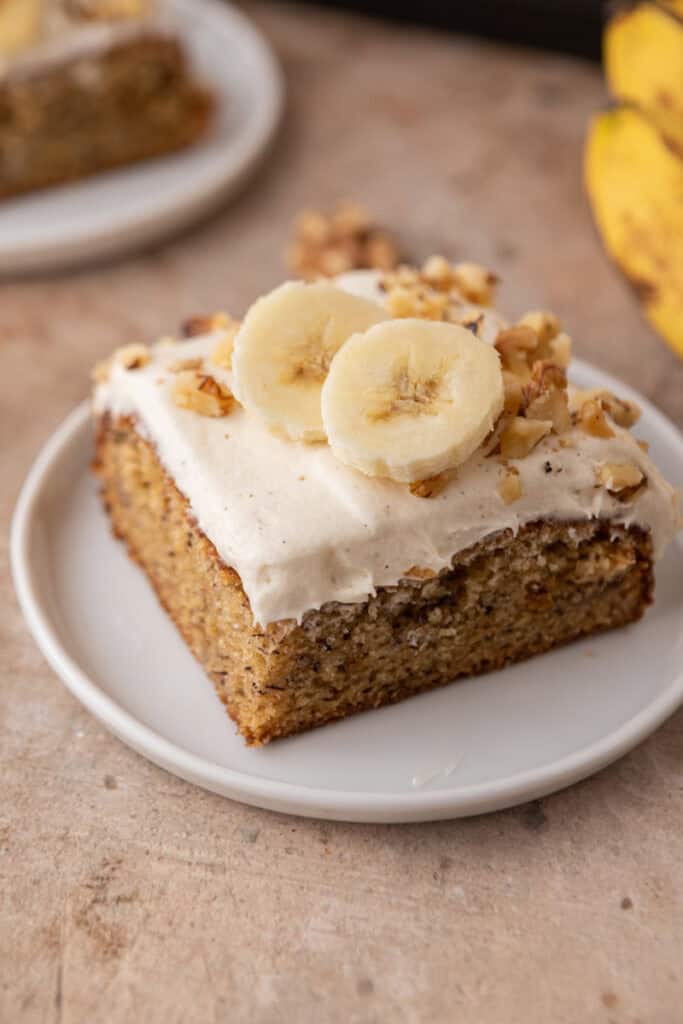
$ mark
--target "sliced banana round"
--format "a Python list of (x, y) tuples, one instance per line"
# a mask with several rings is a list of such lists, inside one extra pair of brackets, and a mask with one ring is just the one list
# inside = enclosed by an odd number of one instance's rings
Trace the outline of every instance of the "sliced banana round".
[(460, 325), (416, 319), (401, 319), (381, 323), (349, 339), (334, 358), (322, 392), (322, 417), (330, 445), (338, 459), (366, 474), (410, 483), (432, 477), (465, 461), (483, 441), (503, 409), (504, 395), (502, 372), (497, 351)]
[(351, 335), (387, 319), (389, 314), (379, 305), (323, 282), (318, 283), (288, 282), (256, 301), (247, 313), (235, 338), (232, 362), (235, 393), (244, 407), (257, 413), (275, 430), (294, 440), (313, 441), (326, 440), (321, 411), (321, 390), (333, 357)]

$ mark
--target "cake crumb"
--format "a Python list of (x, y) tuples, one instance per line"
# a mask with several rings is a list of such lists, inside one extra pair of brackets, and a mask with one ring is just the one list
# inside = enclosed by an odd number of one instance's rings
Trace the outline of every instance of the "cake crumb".
[(411, 577), (419, 579), (429, 579), (435, 577), (437, 574), (435, 570), (428, 568), (423, 568), (416, 566), (412, 566), (403, 572), (403, 577)]
[(505, 504), (511, 504), (522, 497), (523, 491), (522, 485), (518, 470), (514, 467), (508, 467), (503, 477), (498, 486), (498, 492)]
[(453, 477), (453, 472), (445, 472), (429, 478), (411, 483), (409, 486), (410, 493), (419, 498), (432, 498), (443, 492), (449, 482)]

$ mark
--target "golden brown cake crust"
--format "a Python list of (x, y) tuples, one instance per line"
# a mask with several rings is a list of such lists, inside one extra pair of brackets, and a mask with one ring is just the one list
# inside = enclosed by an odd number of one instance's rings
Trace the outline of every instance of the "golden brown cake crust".
[(126, 542), (130, 555), (146, 572), (160, 601), (215, 684), (217, 692), (248, 744), (259, 744), (338, 719), (355, 712), (394, 702), (462, 677), (496, 669), (589, 634), (638, 620), (653, 597), (652, 545), (648, 532), (595, 520), (571, 522), (538, 521), (513, 532), (502, 531), (456, 556), (451, 569), (434, 577), (415, 574), (360, 604), (330, 604), (306, 614), (300, 626), (291, 620), (273, 623), (264, 629), (253, 624), (250, 606), (236, 571), (225, 565), (189, 513), (188, 503), (165, 472), (152, 445), (141, 437), (131, 419), (103, 417), (99, 421), (95, 468), (115, 534)]

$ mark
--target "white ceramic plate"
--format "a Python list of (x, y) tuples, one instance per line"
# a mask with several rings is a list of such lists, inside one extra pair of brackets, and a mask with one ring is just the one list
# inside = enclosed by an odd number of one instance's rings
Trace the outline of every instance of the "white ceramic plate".
[[(247, 749), (235, 732), (209, 682), (162, 611), (142, 573), (128, 560), (122, 545), (112, 539), (88, 467), (92, 452), (92, 431), (86, 404), (73, 412), (43, 450), (28, 477), (15, 512), (11, 550), (16, 589), (30, 627), (47, 660), (76, 697), (112, 732), (149, 759), (187, 780), (237, 800), (290, 813), (341, 820), (400, 822), (456, 817), (498, 809), (541, 796), (591, 774), (626, 752), (650, 733), (683, 701), (683, 547), (675, 541), (658, 567), (656, 601), (641, 623), (546, 654), (530, 661), (258, 749)], [(683, 436), (659, 412), (625, 386), (579, 362), (573, 378), (581, 387), (609, 387), (640, 402), (645, 413), (637, 431), (651, 442), (652, 455), (672, 482), (683, 483)]]
[(0, 272), (8, 274), (57, 268), (107, 257), (154, 242), (200, 218), (243, 183), (261, 157), (277, 126), (283, 101), (283, 86), (280, 71), (266, 42), (249, 21), (232, 6), (219, 0), (169, 0), (170, 15), (178, 24), (197, 74), (215, 93), (218, 108), (206, 139), (182, 152), (21, 197), (0, 202)]

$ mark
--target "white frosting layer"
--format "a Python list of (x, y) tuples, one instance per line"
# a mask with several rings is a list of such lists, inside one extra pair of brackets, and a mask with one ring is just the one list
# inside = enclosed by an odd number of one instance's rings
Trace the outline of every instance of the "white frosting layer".
[[(679, 498), (627, 431), (616, 427), (613, 439), (597, 439), (575, 429), (568, 435), (577, 446), (563, 449), (552, 435), (516, 464), (523, 488), (522, 498), (507, 506), (497, 491), (504, 469), (497, 460), (476, 454), (458, 470), (456, 479), (436, 498), (413, 497), (406, 486), (365, 476), (341, 464), (326, 445), (306, 445), (278, 439), (254, 416), (239, 408), (224, 418), (212, 419), (178, 407), (171, 398), (174, 375), (166, 368), (180, 357), (209, 357), (218, 338), (208, 336), (156, 349), (146, 368), (128, 371), (114, 365), (107, 382), (96, 389), (95, 411), (136, 417), (139, 431), (154, 444), (160, 460), (189, 504), (198, 524), (225, 562), (239, 573), (256, 622), (264, 626), (279, 619), (296, 619), (330, 601), (357, 602), (365, 599), (379, 587), (396, 584), (413, 565), (438, 571), (449, 566), (454, 555), (497, 530), (512, 529), (539, 518), (565, 520), (604, 517), (617, 524), (637, 524), (651, 531), (657, 557), (678, 528)], [(632, 504), (623, 504), (595, 483), (595, 465), (605, 462), (635, 462), (648, 478), (648, 484)], [(209, 364), (216, 378), (230, 385), (230, 374)]]
[(150, 4), (150, 12), (135, 18), (104, 20), (81, 20), (68, 15), (59, 1), (47, 6), (39, 35), (29, 47), (11, 55), (0, 55), (0, 81), (6, 76), (16, 80), (27, 78), (60, 64), (100, 55), (115, 46), (151, 34), (171, 34), (174, 28), (168, 14), (156, 10), (156, 5)]

